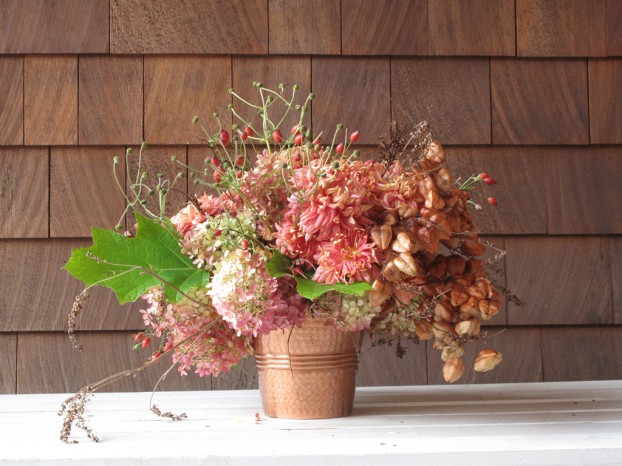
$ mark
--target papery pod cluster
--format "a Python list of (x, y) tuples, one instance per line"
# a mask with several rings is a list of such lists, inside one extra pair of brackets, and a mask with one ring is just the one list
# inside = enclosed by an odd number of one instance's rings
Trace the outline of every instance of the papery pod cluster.
[[(444, 165), (446, 152), (438, 142), (431, 142), (427, 147), (422, 158), (413, 165), (412, 169), (395, 178), (397, 183), (402, 183), (405, 201), (386, 213), (370, 232), (372, 240), (385, 256), (381, 272), (373, 283), (369, 304), (381, 308), (372, 326), (376, 329), (399, 335), (415, 337), (421, 340), (434, 339), (434, 348), (441, 350), (441, 357), (445, 364), (443, 372), (446, 382), (456, 382), (464, 372), (462, 358), (464, 354), (463, 342), (481, 337), (480, 319), (488, 320), (501, 311), (503, 301), (486, 276), (485, 262), (479, 258), (486, 252), (486, 245), (480, 242), (468, 208), (468, 193), (459, 188)], [(475, 370), (490, 370), (501, 361), (501, 353), (496, 353), (498, 357), (478, 357)]]

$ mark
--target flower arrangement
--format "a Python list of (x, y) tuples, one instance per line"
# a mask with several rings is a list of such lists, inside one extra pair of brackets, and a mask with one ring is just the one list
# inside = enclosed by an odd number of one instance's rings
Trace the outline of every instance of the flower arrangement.
[[(147, 304), (141, 312), (146, 329), (136, 336), (136, 346), (146, 347), (159, 340), (148, 364), (169, 353), (181, 374), (218, 375), (253, 353), (253, 341), (258, 335), (302, 325), (305, 320), (320, 317), (336, 328), (345, 332), (365, 331), (421, 341), (434, 340), (434, 348), (441, 351), (444, 379), (451, 384), (464, 374), (463, 343), (481, 338), (480, 319), (488, 320), (500, 311), (503, 301), (486, 276), (486, 261), (481, 259), (487, 248), (478, 236), (469, 207), (481, 208), (472, 198), (479, 183), (495, 184), (485, 172), (458, 183), (445, 165), (446, 154), (423, 122), (407, 132), (392, 124), (390, 137), (380, 141), (377, 158), (364, 161), (352, 146), (361, 136), (339, 125), (327, 144), (303, 124), (313, 95), (296, 105), (297, 85), (287, 97), (283, 85), (276, 91), (255, 83), (262, 104), (252, 105), (231, 89), (234, 100), (255, 109), (261, 122), (255, 125), (241, 117), (234, 104), (228, 108), (240, 123), (227, 130), (216, 113), (212, 132), (197, 117), (193, 120), (206, 134), (209, 154), (202, 169), (196, 170), (173, 158), (183, 170), (172, 182), (140, 170), (146, 145), (139, 150), (136, 172), (126, 193), (127, 209), (135, 211), (136, 231), (131, 234), (93, 228), (93, 246), (75, 250), (65, 268), (89, 287), (100, 285), (112, 288), (121, 303), (143, 298)], [(187, 169), (194, 183), (205, 188), (206, 194), (190, 197), (188, 203), (170, 218), (165, 215), (166, 198)], [(475, 359), (474, 370), (489, 371), (502, 360), (502, 354), (486, 348)], [(298, 123), (288, 132), (280, 127), (289, 113), (298, 114)], [(76, 301), (69, 320), (72, 325), (84, 302), (85, 292)], [(70, 426), (81, 415), (74, 404), (66, 409)], [(100, 387), (95, 384), (82, 392), (82, 397)], [(152, 208), (151, 195), (159, 199), (158, 208)], [(279, 123), (271, 120), (273, 112), (281, 116)], [(128, 149), (126, 164), (130, 158), (137, 157)]]

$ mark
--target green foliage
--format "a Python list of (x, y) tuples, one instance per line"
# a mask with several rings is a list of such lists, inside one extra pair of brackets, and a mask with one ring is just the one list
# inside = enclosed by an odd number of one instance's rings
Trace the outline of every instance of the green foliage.
[(137, 214), (138, 229), (135, 237), (126, 237), (111, 230), (92, 228), (93, 243), (92, 247), (75, 249), (64, 268), (73, 276), (89, 286), (100, 285), (113, 289), (121, 304), (136, 300), (150, 288), (160, 284), (164, 285), (165, 293), (168, 300), (174, 303), (178, 302), (183, 296), (180, 292), (185, 292), (194, 287), (204, 287), (209, 281), (209, 274), (203, 269), (198, 269), (182, 251), (179, 245), (179, 236), (171, 224), (164, 225)]
[(279, 250), (275, 249), (273, 252), (272, 256), (266, 263), (266, 268), (271, 277), (275, 278), (279, 278), (285, 276), (292, 276), (291, 269), (292, 262), (291, 259), (281, 253)]
[(335, 291), (344, 294), (359, 296), (363, 296), (367, 291), (371, 290), (371, 286), (365, 282), (358, 282), (351, 284), (336, 283), (332, 285), (319, 283), (307, 278), (300, 277), (296, 277), (297, 285), (297, 292), (304, 297), (312, 300), (330, 291)]

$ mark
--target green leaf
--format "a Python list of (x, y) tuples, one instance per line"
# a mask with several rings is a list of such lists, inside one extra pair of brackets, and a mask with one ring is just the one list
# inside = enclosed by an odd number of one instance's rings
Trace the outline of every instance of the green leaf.
[(292, 263), (291, 259), (284, 255), (278, 250), (273, 250), (272, 256), (266, 263), (266, 268), (271, 277), (276, 278), (287, 276), (292, 276), (290, 269)]
[(367, 291), (371, 290), (371, 286), (365, 282), (358, 282), (351, 284), (347, 284), (339, 283), (330, 285), (318, 283), (308, 278), (296, 277), (298, 294), (304, 297), (312, 300), (330, 291), (336, 291), (340, 293), (359, 296), (363, 296)]
[[(64, 268), (73, 276), (88, 285), (100, 285), (112, 288), (121, 304), (136, 300), (151, 287), (163, 284), (167, 299), (174, 303), (179, 301), (183, 296), (175, 288), (185, 292), (192, 288), (205, 286), (209, 280), (209, 273), (203, 269), (198, 269), (186, 255), (181, 252), (178, 233), (168, 226), (136, 214), (138, 225), (137, 236), (129, 238), (111, 230), (92, 228), (93, 245), (88, 248), (75, 249)], [(159, 278), (171, 285), (164, 284)]]

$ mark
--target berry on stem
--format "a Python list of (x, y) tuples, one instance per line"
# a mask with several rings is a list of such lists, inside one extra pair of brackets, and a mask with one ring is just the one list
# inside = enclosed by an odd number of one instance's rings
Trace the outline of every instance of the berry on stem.
[(272, 134), (272, 140), (273, 138), (274, 142), (279, 143), (279, 144), (283, 142), (283, 139), (282, 134), (279, 130), (275, 130)]
[(344, 151), (344, 145), (345, 144), (341, 143), (337, 145), (335, 150), (337, 154), (342, 155)]
[(225, 130), (224, 129), (220, 131), (219, 136), (220, 141), (223, 146), (227, 146), (230, 142), (230, 137), (229, 133)]
[(140, 332), (136, 334), (134, 338), (134, 341), (138, 343), (139, 342), (143, 339), (144, 334)]
[(214, 230), (214, 235), (215, 237), (219, 237), (222, 233), (222, 230), (221, 229), (218, 229)]
[(247, 249), (249, 245), (249, 243), (247, 239), (242, 239), (240, 243), (240, 245), (243, 249)]
[(210, 160), (210, 163), (215, 166), (218, 167), (220, 166), (220, 162), (219, 159), (214, 156), (212, 156)]
[(244, 131), (247, 136), (253, 136), (254, 134), (254, 132), (252, 128), (253, 127), (247, 126)]
[(497, 206), (497, 202), (495, 198), (493, 197), (489, 197), (488, 199), (488, 203), (494, 206)]
[(303, 138), (302, 134), (299, 133), (298, 132), (294, 138), (294, 141), (295, 145), (301, 145), (303, 141)]
[(482, 180), (487, 184), (490, 185), (496, 184), (496, 182), (493, 178), (489, 177), (487, 177)]
[(360, 135), (360, 132), (358, 131), (356, 131), (350, 135), (350, 140), (351, 142), (355, 142), (359, 139)]
[(141, 345), (144, 349), (145, 348), (149, 345), (151, 341), (149, 337), (145, 337), (142, 342)]

